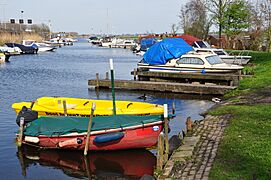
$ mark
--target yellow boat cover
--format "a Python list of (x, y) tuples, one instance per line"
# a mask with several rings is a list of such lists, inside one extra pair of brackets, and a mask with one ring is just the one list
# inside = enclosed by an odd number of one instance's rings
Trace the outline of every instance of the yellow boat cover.
[[(41, 97), (36, 100), (33, 105), (31, 110), (37, 111), (39, 116), (64, 116), (64, 110), (63, 101), (66, 100), (67, 116), (81, 116), (85, 117), (90, 115), (92, 103), (95, 102), (96, 104), (96, 108), (94, 112), (94, 116), (107, 116), (113, 114), (113, 104), (111, 100), (102, 100), (82, 99), (78, 98), (60, 97)], [(126, 101), (116, 101), (116, 113), (119, 114), (142, 115), (146, 115), (163, 114), (163, 106), (159, 105), (142, 102)], [(11, 106), (16, 112), (18, 114), (24, 105), (28, 108), (31, 108), (31, 102), (18, 102), (20, 103), (15, 103)]]

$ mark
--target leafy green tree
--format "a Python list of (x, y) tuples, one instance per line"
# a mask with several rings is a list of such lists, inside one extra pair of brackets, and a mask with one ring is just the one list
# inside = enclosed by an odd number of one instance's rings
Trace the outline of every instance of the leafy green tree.
[(224, 27), (222, 26), (224, 25), (226, 20), (225, 16), (225, 12), (226, 12), (229, 5), (233, 0), (206, 0), (205, 5), (208, 10), (211, 14), (214, 24), (216, 24), (218, 26), (219, 34), (219, 39), (221, 40), (222, 35), (222, 31)]
[(248, 3), (244, 0), (236, 0), (229, 4), (229, 5), (227, 9), (224, 14), (225, 20), (222, 25), (224, 27), (224, 31), (227, 36), (235, 36), (239, 34), (243, 31), (247, 29), (249, 26), (250, 9)]

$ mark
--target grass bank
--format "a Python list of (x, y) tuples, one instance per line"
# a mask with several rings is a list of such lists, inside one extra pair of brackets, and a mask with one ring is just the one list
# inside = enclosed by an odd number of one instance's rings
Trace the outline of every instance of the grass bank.
[(254, 77), (245, 79), (242, 80), (238, 89), (229, 93), (225, 96), (229, 98), (226, 104), (208, 112), (213, 115), (230, 114), (234, 115), (229, 125), (226, 129), (222, 140), (219, 147), (217, 155), (209, 176), (210, 179), (271, 179), (271, 53), (252, 52), (253, 59), (252, 62), (255, 66), (253, 65)]
[(40, 35), (32, 33), (13, 34), (9, 33), (1, 33), (0, 31), (0, 45), (4, 45), (6, 43), (10, 43), (8, 42), (15, 43), (21, 43), (23, 39), (24, 40), (29, 40), (42, 41), (43, 39)]

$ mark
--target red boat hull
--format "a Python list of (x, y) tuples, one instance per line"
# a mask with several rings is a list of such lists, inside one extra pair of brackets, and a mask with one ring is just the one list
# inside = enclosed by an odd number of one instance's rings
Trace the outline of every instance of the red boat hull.
[[(155, 122), (157, 123), (145, 124), (144, 126), (136, 127), (130, 127), (127, 129), (121, 129), (110, 131), (111, 132), (123, 132), (125, 136), (120, 139), (112, 141), (101, 143), (96, 143), (93, 141), (96, 137), (100, 135), (110, 133), (108, 132), (92, 132), (90, 139), (89, 146), (89, 150), (116, 150), (125, 149), (146, 148), (151, 147), (156, 145), (159, 134), (163, 130), (163, 126), (162, 122)], [(77, 135), (54, 136), (49, 137), (47, 136), (38, 136), (39, 142), (32, 145), (38, 146), (42, 148), (53, 149), (69, 149), (84, 150), (86, 142), (86, 134), (75, 134)], [(31, 145), (32, 143), (27, 142), (23, 142)]]

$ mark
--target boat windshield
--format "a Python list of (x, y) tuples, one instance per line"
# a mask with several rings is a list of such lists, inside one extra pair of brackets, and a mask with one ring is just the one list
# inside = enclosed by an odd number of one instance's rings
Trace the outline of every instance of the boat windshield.
[(211, 65), (220, 64), (224, 63), (218, 55), (213, 55), (215, 56), (210, 56), (206, 57), (206, 59)]
[(223, 51), (221, 50), (217, 50), (213, 52), (216, 54), (219, 55), (228, 55)]

